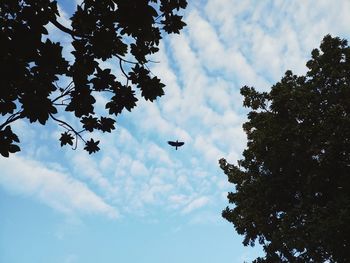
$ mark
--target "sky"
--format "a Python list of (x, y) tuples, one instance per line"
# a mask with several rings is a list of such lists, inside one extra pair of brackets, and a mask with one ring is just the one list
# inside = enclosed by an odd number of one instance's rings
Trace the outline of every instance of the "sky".
[[(235, 263), (252, 260), (263, 253), (261, 247), (243, 247), (243, 237), (237, 234), (233, 225), (221, 218), (221, 212), (228, 204), (227, 193), (235, 190), (218, 166), (218, 160), (222, 157), (235, 164), (247, 144), (242, 128), (248, 109), (243, 108), (239, 90), (243, 85), (253, 86), (260, 91), (268, 91), (273, 84), (280, 80), (286, 70), (290, 69), (296, 74), (306, 74), (305, 65), (313, 48), (318, 47), (323, 36), (329, 34), (350, 40), (350, 0), (293, 0), (289, 1), (277, 0), (198, 0), (191, 1), (183, 14), (187, 25), (180, 35), (164, 36), (159, 53), (152, 59), (160, 63), (149, 64), (153, 72), (166, 84), (165, 95), (153, 103), (140, 99), (137, 106), (131, 113), (125, 111), (117, 120), (117, 129), (110, 134), (99, 135), (101, 151), (91, 155), (84, 151), (81, 143), (75, 151), (67, 147), (61, 149), (58, 139), (62, 129), (52, 122), (44, 127), (21, 120), (14, 123), (13, 128), (20, 138), (22, 151), (8, 158), (0, 158), (0, 263), (93, 263), (97, 262), (188, 263)], [(68, 18), (74, 7), (73, 1), (60, 0), (59, 5), (62, 15), (60, 22), (69, 26)], [(49, 24), (48, 29), (62, 45), (68, 45), (70, 39)], [(165, 142), (176, 139), (184, 141), (185, 145), (176, 151)], [(107, 99), (99, 94), (96, 105), (102, 113)], [(116, 63), (107, 62), (102, 65), (116, 70)], [(73, 117), (61, 115), (68, 121), (77, 124)]]

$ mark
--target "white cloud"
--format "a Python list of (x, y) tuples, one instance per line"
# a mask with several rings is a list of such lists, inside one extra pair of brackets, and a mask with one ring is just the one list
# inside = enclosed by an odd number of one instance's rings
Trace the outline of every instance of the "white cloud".
[(147, 204), (159, 204), (163, 203), (164, 199), (163, 201), (162, 195), (164, 195), (168, 193), (173, 189), (173, 185), (169, 183), (166, 182), (165, 179), (162, 174), (155, 174), (155, 175), (151, 177), (147, 183), (143, 186), (141, 191), (139, 195), (140, 200), (144, 203)]
[(186, 175), (182, 174), (180, 174), (177, 178), (176, 182), (178, 187), (179, 187), (180, 191), (183, 190), (181, 191), (186, 191), (193, 192), (194, 190), (194, 189), (190, 182), (189, 181), (188, 177)]
[(182, 207), (189, 202), (189, 197), (183, 194), (172, 194), (174, 195), (170, 195), (168, 199), (170, 203), (170, 206), (176, 208)]
[(117, 209), (106, 203), (101, 197), (97, 195), (83, 183), (62, 172), (51, 169), (38, 162), (20, 157), (13, 156), (7, 159), (1, 158), (0, 161), (1, 170), (0, 179), (0, 183), (5, 189), (18, 194), (22, 194), (29, 197), (32, 196), (47, 205), (61, 212), (68, 214), (76, 213), (93, 214), (102, 214), (112, 218), (117, 218), (119, 215)]
[(149, 175), (149, 171), (148, 170), (143, 163), (138, 160), (134, 160), (131, 165), (130, 170), (131, 175), (138, 176), (145, 176)]
[(205, 9), (211, 24), (215, 25), (221, 40), (227, 47), (231, 47), (242, 50), (245, 55), (249, 60), (255, 72), (261, 73), (274, 82), (279, 79), (281, 74), (287, 69), (290, 68), (300, 74), (305, 72), (305, 60), (312, 48), (316, 47), (323, 36), (328, 33), (337, 34), (346, 32), (349, 36), (349, 31), (342, 26), (350, 19), (346, 15), (340, 16), (345, 10), (349, 10), (349, 1), (339, 1), (335, 4), (325, 1), (318, 1), (316, 6), (314, 1), (309, 1), (286, 3), (282, 1), (269, 1), (265, 2), (257, 1), (236, 1), (215, 0), (208, 1)]
[(72, 152), (72, 159), (75, 174), (76, 174), (88, 181), (99, 187), (99, 190), (101, 190), (107, 194), (112, 194), (117, 192), (117, 187), (113, 186), (100, 170), (96, 161), (96, 160), (89, 155), (84, 151)]
[[(247, 111), (242, 109), (242, 98), (238, 91), (242, 85), (251, 85), (260, 90), (268, 90), (272, 84), (280, 79), (285, 70), (290, 68), (298, 74), (305, 73), (305, 64), (312, 49), (318, 46), (323, 36), (328, 33), (349, 37), (350, 16), (346, 14), (350, 7), (350, 2), (340, 0), (335, 4), (327, 0), (313, 1), (309, 0), (288, 2), (283, 1), (233, 0), (211, 0), (202, 5), (191, 2), (185, 18), (187, 26), (181, 34), (165, 38), (161, 45), (161, 50), (152, 59), (161, 63), (150, 64), (151, 70), (166, 84), (165, 95), (154, 103), (140, 99), (137, 106), (131, 113), (123, 112), (122, 117), (117, 119), (117, 127), (113, 134), (98, 134), (102, 151), (91, 157), (81, 151), (70, 152), (59, 159), (65, 169), (24, 160), (21, 166), (38, 168), (40, 177), (25, 173), (10, 180), (10, 170), (0, 176), (3, 185), (18, 192), (35, 196), (42, 201), (48, 195), (46, 203), (57, 209), (85, 211), (84, 205), (89, 197), (95, 204), (93, 210), (99, 213), (109, 214), (115, 209), (107, 204), (103, 198), (114, 204), (118, 204), (118, 208), (133, 214), (144, 214), (156, 207), (164, 207), (187, 215), (206, 205), (215, 198), (222, 200), (226, 189), (233, 186), (228, 184), (225, 175), (218, 168), (218, 159), (224, 157), (235, 164), (247, 142), (242, 127)], [(37, 136), (33, 130), (27, 129), (27, 124), (19, 123), (18, 127), (24, 141), (33, 142), (28, 152), (33, 152), (32, 158), (43, 158), (50, 153), (50, 148), (39, 144), (34, 140)], [(174, 152), (165, 142), (173, 139), (185, 140), (185, 146)], [(69, 190), (56, 190), (44, 174), (48, 171), (52, 173), (60, 188)], [(106, 102), (106, 97), (98, 96), (97, 107), (102, 110)], [(74, 201), (72, 188), (85, 197), (70, 203), (69, 197)], [(75, 175), (81, 182), (68, 176), (66, 170), (74, 169)], [(23, 176), (26, 183), (16, 185)], [(115, 67), (113, 63), (103, 63), (109, 67)], [(223, 178), (217, 178), (218, 171)], [(68, 26), (67, 21), (61, 21)], [(61, 35), (56, 35), (66, 41)]]
[(202, 153), (205, 158), (209, 161), (213, 162), (213, 163), (217, 161), (220, 157), (224, 156), (224, 153), (213, 144), (213, 143), (208, 137), (200, 135), (195, 140), (195, 141), (194, 145), (197, 150)]
[(202, 197), (199, 197), (190, 202), (182, 211), (182, 213), (187, 214), (208, 204), (210, 201), (209, 197), (205, 196), (200, 196)]
[[(173, 166), (173, 163), (168, 154), (164, 149), (155, 144), (156, 143), (151, 142), (147, 148), (147, 155), (148, 159), (149, 159), (156, 162), (160, 161), (160, 162), (165, 164), (169, 166), (169, 167)], [(164, 146), (165, 144), (167, 142), (164, 142)]]

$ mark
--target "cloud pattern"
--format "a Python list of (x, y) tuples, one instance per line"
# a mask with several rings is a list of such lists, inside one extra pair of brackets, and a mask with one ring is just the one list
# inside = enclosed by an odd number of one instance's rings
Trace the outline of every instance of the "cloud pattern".
[[(322, 37), (328, 33), (350, 39), (350, 19), (345, 10), (350, 10), (350, 1), (340, 0), (335, 4), (325, 0), (315, 2), (310, 0), (289, 2), (279, 0), (267, 1), (210, 0), (191, 3), (186, 11), (185, 20), (188, 25), (181, 35), (166, 37), (162, 43), (160, 51), (152, 60), (161, 62), (151, 65), (152, 72), (160, 77), (166, 85), (166, 95), (156, 102), (151, 103), (140, 100), (136, 109), (131, 113), (126, 112), (117, 120), (118, 128), (114, 133), (100, 136), (102, 151), (92, 157), (80, 150), (58, 149), (57, 134), (61, 131), (49, 126), (44, 132), (20, 122), (16, 127), (20, 134), (26, 133), (22, 153), (18, 156), (0, 160), (1, 171), (0, 184), (9, 191), (30, 196), (63, 213), (99, 214), (114, 218), (124, 215), (140, 215), (151, 214), (154, 209), (160, 209), (184, 216), (188, 216), (205, 208), (217, 211), (226, 205), (225, 194), (232, 188), (218, 167), (217, 160), (223, 156), (233, 163), (240, 158), (246, 139), (241, 127), (245, 120), (247, 111), (242, 108), (242, 99), (239, 93), (240, 86), (251, 85), (260, 90), (266, 90), (279, 79), (288, 68), (299, 74), (306, 72), (305, 64), (312, 49), (318, 46)], [(178, 139), (187, 142), (177, 152), (167, 146), (166, 140)], [(97, 104), (102, 106), (104, 98), (100, 97)]]

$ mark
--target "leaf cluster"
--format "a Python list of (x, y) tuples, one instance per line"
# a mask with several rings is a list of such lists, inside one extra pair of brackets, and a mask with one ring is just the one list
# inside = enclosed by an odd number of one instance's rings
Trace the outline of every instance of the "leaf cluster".
[[(4, 134), (8, 134), (8, 128), (11, 123), (19, 119), (25, 119), (45, 125), (50, 118), (66, 129), (61, 136), (61, 146), (68, 144), (72, 146), (74, 140), (82, 139), (85, 143), (85, 148), (89, 153), (98, 151), (97, 142), (85, 140), (77, 129), (57, 117), (59, 113), (70, 112), (82, 122), (83, 131), (99, 130), (103, 132), (111, 132), (114, 128), (115, 119), (95, 115), (96, 93), (105, 93), (110, 95), (105, 107), (109, 115), (118, 116), (124, 109), (131, 111), (136, 105), (137, 100), (135, 88), (140, 89), (141, 96), (152, 102), (164, 94), (164, 84), (148, 70), (148, 56), (158, 51), (159, 42), (162, 38), (162, 33), (178, 33), (185, 25), (179, 12), (187, 6), (186, 0), (134, 0), (130, 1), (118, 0), (84, 0), (77, 8), (70, 19), (71, 23), (70, 27), (60, 24), (57, 19), (60, 15), (56, 0), (2, 0), (0, 4), (0, 40), (1, 44), (0, 55), (1, 71), (0, 112), (4, 121), (0, 120), (0, 131)], [(67, 61), (64, 55), (68, 50), (58, 42), (53, 42), (46, 28), (49, 23), (53, 25), (71, 38), (73, 60)], [(113, 60), (119, 64), (121, 74), (114, 73), (111, 69), (101, 68), (100, 60)], [(3, 135), (0, 139), (0, 146), (5, 156), (14, 151), (13, 147), (8, 149), (8, 136)], [(67, 86), (61, 87), (56, 83), (62, 83), (62, 79), (69, 80)]]
[(229, 202), (235, 207), (227, 207), (222, 214), (224, 218), (233, 223), (238, 233), (244, 235), (244, 245), (254, 245), (256, 241), (263, 245), (266, 256), (253, 262), (350, 262), (349, 248), (350, 244), (350, 82), (350, 48), (345, 40), (326, 35), (318, 49), (313, 50), (311, 60), (307, 62), (308, 71), (305, 76), (296, 76), (291, 71), (287, 71), (281, 81), (275, 84), (269, 93), (260, 93), (253, 88), (243, 87), (241, 91), (245, 98), (243, 103), (252, 109), (244, 126), (248, 140), (247, 147), (243, 153), (243, 159), (236, 165), (228, 164), (225, 159), (220, 159), (220, 165), (231, 183), (235, 184), (236, 190), (228, 195)]

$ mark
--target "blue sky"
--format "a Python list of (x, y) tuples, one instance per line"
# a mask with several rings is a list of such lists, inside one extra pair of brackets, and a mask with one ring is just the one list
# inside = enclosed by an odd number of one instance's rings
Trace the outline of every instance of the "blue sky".
[[(242, 237), (236, 234), (233, 226), (221, 219), (221, 210), (227, 206), (226, 194), (235, 187), (227, 183), (226, 177), (218, 167), (218, 159), (223, 157), (234, 163), (239, 159), (247, 141), (241, 127), (246, 118), (247, 109), (243, 109), (239, 89), (244, 85), (254, 86), (259, 90), (266, 90), (279, 80), (288, 68), (299, 74), (304, 74), (306, 70), (305, 64), (312, 49), (318, 47), (323, 36), (329, 33), (335, 36), (350, 39), (350, 2), (346, 0), (253, 1), (227, 0), (210, 0), (206, 1), (191, 1), (185, 13), (185, 20), (188, 25), (181, 35), (172, 35), (164, 39), (159, 53), (152, 59), (161, 62), (151, 65), (152, 71), (167, 85), (164, 96), (154, 104), (140, 100), (137, 107), (131, 113), (125, 112), (117, 121), (117, 129), (111, 134), (100, 136), (102, 151), (91, 156), (80, 147), (75, 152), (68, 148), (60, 148), (58, 139), (61, 129), (51, 123), (44, 129), (39, 125), (31, 125), (26, 121), (18, 121), (13, 128), (20, 135), (22, 151), (8, 159), (0, 158), (0, 263), (91, 263), (95, 262), (190, 263), (196, 262), (207, 263), (217, 262), (232, 263), (253, 259), (262, 252), (260, 248), (247, 248), (242, 245)], [(67, 18), (72, 9), (72, 1), (58, 1), (63, 14), (60, 21), (69, 26)], [(185, 140), (186, 144), (176, 152), (165, 143), (173, 139)], [(47, 26), (56, 39), (66, 44), (69, 39), (51, 26)], [(106, 98), (98, 96), (97, 105), (102, 113)], [(103, 65), (117, 70), (114, 62), (107, 62)], [(77, 123), (71, 116), (62, 116), (66, 120)]]

